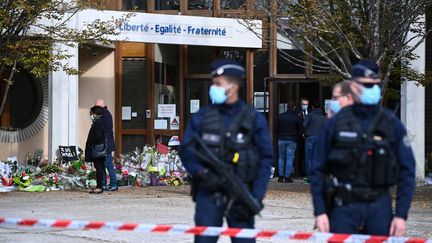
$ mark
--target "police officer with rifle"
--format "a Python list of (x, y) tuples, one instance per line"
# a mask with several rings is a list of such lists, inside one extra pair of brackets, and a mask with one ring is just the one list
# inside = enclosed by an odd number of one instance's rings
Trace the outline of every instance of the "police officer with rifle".
[[(323, 232), (344, 233), (352, 234), (393, 235), (400, 236), (404, 234), (407, 216), (415, 188), (415, 162), (409, 140), (405, 129), (399, 120), (389, 111), (379, 105), (381, 94), (381, 83), (378, 65), (366, 60), (362, 60), (352, 66), (352, 80), (353, 90), (359, 90), (359, 103), (344, 108), (328, 121), (318, 138), (313, 162), (312, 181), (311, 187), (317, 228)], [(392, 199), (388, 189), (397, 185), (396, 206), (392, 211)]]
[[(259, 213), (263, 206), (262, 201), (265, 195), (273, 161), (273, 150), (267, 123), (263, 116), (241, 100), (239, 96), (239, 90), (243, 82), (244, 69), (238, 62), (230, 60), (216, 60), (211, 65), (212, 84), (209, 93), (212, 104), (199, 110), (188, 123), (184, 136), (184, 140), (180, 149), (180, 156), (185, 167), (192, 176), (192, 196), (196, 204), (195, 217), (195, 224), (199, 226), (222, 226), (224, 216), (229, 227), (242, 228), (254, 228), (254, 216)], [(217, 242), (219, 237), (195, 236), (195, 242)], [(255, 242), (255, 239), (232, 238), (232, 242)]]

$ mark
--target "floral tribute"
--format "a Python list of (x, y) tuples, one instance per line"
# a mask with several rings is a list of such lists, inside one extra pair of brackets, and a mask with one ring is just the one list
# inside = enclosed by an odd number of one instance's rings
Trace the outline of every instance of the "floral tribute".
[[(61, 190), (87, 188), (92, 188), (96, 186), (96, 175), (93, 163), (84, 161), (83, 149), (78, 148), (79, 155), (79, 159), (75, 161), (65, 162), (58, 160), (51, 163), (43, 159), (36, 160), (31, 158), (30, 154), (25, 162), (19, 163), (15, 160), (0, 161), (0, 192), (4, 192), (16, 190), (38, 192), (56, 190)], [(119, 186), (178, 186), (187, 184), (188, 180), (188, 175), (179, 158), (177, 151), (169, 149), (161, 151), (156, 147), (145, 146), (141, 149), (137, 148), (130, 153), (122, 154), (117, 158), (113, 159)], [(36, 150), (35, 157), (40, 157), (40, 150)], [(107, 182), (109, 182), (109, 177), (107, 172)]]

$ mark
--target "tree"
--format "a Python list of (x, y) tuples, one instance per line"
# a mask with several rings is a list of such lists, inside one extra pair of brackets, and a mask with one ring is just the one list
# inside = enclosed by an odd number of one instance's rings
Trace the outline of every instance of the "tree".
[(73, 28), (68, 25), (68, 21), (78, 12), (91, 7), (100, 9), (104, 7), (104, 1), (97, 4), (83, 1), (59, 0), (0, 0), (0, 76), (5, 83), (5, 87), (0, 106), (0, 115), (2, 114), (7, 98), (9, 89), (14, 81), (14, 75), (17, 71), (24, 70), (38, 77), (46, 76), (51, 71), (63, 70), (70, 74), (77, 74), (78, 70), (68, 66), (62, 61), (71, 57), (71, 54), (57, 48), (56, 43), (63, 44), (71, 47), (97, 42), (103, 44), (109, 44), (108, 36), (117, 34), (118, 26), (129, 16), (119, 19), (114, 19), (107, 21), (102, 21), (97, 19), (80, 30)]
[(282, 56), (292, 64), (310, 69), (315, 73), (324, 73), (327, 78), (332, 76), (334, 80), (351, 79), (350, 71), (353, 63), (361, 59), (367, 59), (377, 62), (382, 69), (383, 91), (394, 77), (402, 81), (413, 80), (424, 84), (428, 79), (428, 75), (417, 71), (410, 66), (410, 62), (418, 57), (412, 52), (424, 39), (430, 30), (426, 30), (426, 25), (424, 16), (426, 8), (430, 5), (430, 0), (397, 0), (393, 1), (381, 0), (277, 0), (269, 2), (265, 0), (258, 0), (257, 5), (264, 10), (270, 21), (276, 24), (278, 33), (282, 37), (277, 40), (290, 45), (301, 51), (302, 56), (295, 56), (281, 49)]

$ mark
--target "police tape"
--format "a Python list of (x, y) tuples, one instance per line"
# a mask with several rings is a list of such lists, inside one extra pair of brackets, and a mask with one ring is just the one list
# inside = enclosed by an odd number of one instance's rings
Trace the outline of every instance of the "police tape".
[(378, 236), (351, 234), (339, 234), (315, 232), (283, 231), (233, 228), (221, 227), (194, 226), (182, 225), (143, 224), (135, 223), (129, 223), (110, 221), (106, 222), (100, 221), (68, 220), (39, 219), (25, 218), (6, 218), (0, 217), (0, 227), (17, 228), (53, 229), (66, 230), (91, 230), (114, 231), (130, 231), (144, 233), (162, 233), (172, 235), (178, 235), (189, 234), (199, 236), (223, 236), (239, 238), (273, 239), (288, 240), (301, 240), (318, 242), (341, 243), (379, 243), (383, 242), (394, 243), (432, 243), (432, 239), (428, 239), (401, 237)]

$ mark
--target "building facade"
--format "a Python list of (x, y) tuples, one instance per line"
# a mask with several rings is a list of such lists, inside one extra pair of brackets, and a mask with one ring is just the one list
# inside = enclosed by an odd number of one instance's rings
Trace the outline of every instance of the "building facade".
[[(97, 98), (104, 98), (114, 118), (117, 153), (127, 152), (147, 144), (153, 145), (158, 142), (167, 143), (172, 136), (182, 136), (187, 120), (201, 107), (209, 104), (208, 89), (211, 80), (209, 63), (216, 58), (236, 59), (246, 67), (246, 81), (240, 96), (266, 115), (275, 140), (275, 121), (278, 114), (282, 111), (289, 99), (298, 103), (301, 97), (320, 101), (323, 105), (331, 96), (331, 87), (324, 85), (311, 70), (296, 66), (285, 60), (281, 50), (300, 57), (301, 52), (281, 41), (277, 26), (267, 19), (261, 5), (252, 0), (113, 0), (107, 3), (107, 10), (117, 10), (111, 14), (115, 16), (133, 10), (137, 13), (157, 14), (159, 16), (138, 16), (145, 22), (135, 23), (129, 22), (122, 25), (121, 29), (132, 34), (110, 46), (91, 45), (69, 50), (76, 56), (67, 62), (79, 68), (82, 73), (78, 76), (69, 76), (62, 72), (54, 72), (45, 80), (35, 80), (30, 75), (20, 77), (28, 87), (18, 87), (11, 94), (7, 111), (1, 117), (3, 127), (19, 128), (20, 132), (3, 130), (0, 136), (0, 159), (16, 155), (21, 162), (29, 154), (40, 148), (50, 160), (54, 159), (59, 145), (77, 145), (83, 148), (90, 124), (89, 109)], [(431, 122), (432, 108), (429, 103), (430, 87), (426, 88), (426, 99), (424, 89), (411, 86), (402, 88), (401, 117), (406, 122), (413, 141), (424, 149), (416, 148), (417, 160), (425, 155), (425, 140), (431, 140), (430, 128), (423, 126)], [(234, 20), (246, 16), (252, 16), (260, 21), (262, 38), (259, 45), (249, 44), (251, 38), (232, 37), (231, 41), (238, 42), (234, 45), (224, 41), (223, 28), (196, 29), (191, 23), (169, 25), (171, 19), (182, 19), (182, 16), (200, 16), (186, 20), (199, 24), (209, 22), (208, 26), (215, 26), (215, 18)], [(201, 36), (194, 41), (173, 37), (178, 31)], [(21, 104), (12, 97), (28, 97), (27, 104)], [(163, 21), (157, 26), (152, 24), (145, 30), (147, 24), (159, 18)], [(227, 24), (235, 30), (243, 29), (240, 23)], [(301, 161), (296, 162), (296, 173), (301, 174)], [(423, 116), (423, 120), (412, 120), (412, 112), (417, 112), (416, 118)], [(91, 14), (81, 15), (79, 19), (92, 18)], [(426, 153), (432, 153), (432, 148), (426, 143)], [(420, 58), (420, 62), (428, 63), (428, 59)], [(424, 49), (421, 57), (427, 56)], [(205, 36), (222, 37), (212, 39)], [(417, 100), (412, 104), (413, 96)], [(27, 90), (24, 95), (20, 90)]]

